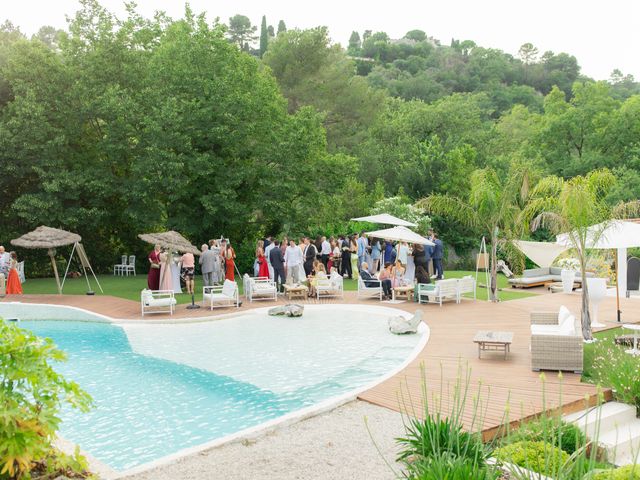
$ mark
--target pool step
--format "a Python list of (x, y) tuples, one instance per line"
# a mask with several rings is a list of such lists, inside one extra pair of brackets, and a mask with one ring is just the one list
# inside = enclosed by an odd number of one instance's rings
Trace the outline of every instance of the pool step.
[(609, 461), (617, 465), (625, 465), (634, 463), (640, 450), (640, 419), (636, 418), (636, 410), (634, 406), (616, 402), (609, 402), (597, 407), (588, 409), (564, 417), (564, 420), (575, 424), (591, 438), (598, 437), (598, 442), (607, 452)]

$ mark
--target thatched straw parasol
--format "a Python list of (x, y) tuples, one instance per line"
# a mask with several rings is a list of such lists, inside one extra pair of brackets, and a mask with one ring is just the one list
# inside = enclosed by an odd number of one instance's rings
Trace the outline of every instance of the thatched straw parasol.
[(47, 249), (49, 254), (54, 272), (59, 293), (62, 293), (57, 267), (55, 260), (55, 248), (69, 245), (81, 242), (80, 235), (63, 230), (45, 226), (41, 226), (32, 231), (16, 239), (11, 240), (11, 244), (22, 248), (33, 249)]
[(184, 237), (180, 233), (173, 231), (164, 232), (143, 234), (139, 234), (138, 237), (144, 241), (151, 244), (157, 244), (172, 251), (189, 252), (199, 256), (201, 253), (199, 249), (193, 245)]

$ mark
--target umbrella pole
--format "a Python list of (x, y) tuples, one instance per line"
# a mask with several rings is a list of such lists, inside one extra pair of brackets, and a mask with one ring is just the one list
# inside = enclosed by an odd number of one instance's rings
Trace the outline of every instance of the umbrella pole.
[(616, 289), (617, 321), (621, 322), (620, 298), (619, 295), (619, 281), (618, 256), (618, 250), (616, 249), (615, 267), (616, 271)]
[(50, 249), (48, 253), (50, 257), (56, 281), (58, 292), (58, 294), (62, 295), (62, 288), (60, 282), (59, 276), (56, 263), (55, 260), (54, 251)]

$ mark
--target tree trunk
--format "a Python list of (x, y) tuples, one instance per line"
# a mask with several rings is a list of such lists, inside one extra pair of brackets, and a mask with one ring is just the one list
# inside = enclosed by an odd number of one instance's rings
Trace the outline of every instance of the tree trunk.
[(584, 340), (592, 340), (591, 322), (590, 317), (589, 303), (588, 288), (586, 280), (586, 261), (583, 253), (580, 258), (582, 287), (582, 305), (581, 318), (582, 332)]
[(497, 285), (497, 236), (492, 236), (491, 243), (491, 252), (490, 267), (491, 271), (490, 280), (490, 300), (493, 302), (498, 302)]

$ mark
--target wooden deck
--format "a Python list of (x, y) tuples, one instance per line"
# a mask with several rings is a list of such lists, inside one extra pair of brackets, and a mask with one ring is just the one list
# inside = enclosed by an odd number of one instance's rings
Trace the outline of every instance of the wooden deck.
[[(545, 372), (543, 381), (540, 374), (530, 370), (529, 339), (529, 312), (534, 311), (556, 311), (562, 303), (576, 313), (580, 311), (580, 294), (545, 294), (534, 297), (495, 304), (479, 301), (465, 300), (459, 305), (449, 303), (439, 307), (435, 305), (418, 305), (414, 303), (381, 304), (411, 312), (421, 310), (425, 321), (430, 329), (430, 337), (426, 346), (414, 361), (400, 373), (360, 395), (361, 400), (398, 411), (413, 410), (419, 417), (425, 409), (421, 403), (425, 385), (431, 410), (438, 402), (445, 413), (451, 409), (456, 378), (469, 374), (470, 379), (469, 398), (462, 417), (466, 428), (483, 431), (486, 438), (493, 436), (505, 420), (505, 409), (509, 409), (508, 420), (513, 423), (539, 414), (545, 409), (561, 408), (565, 413), (576, 411), (597, 402), (598, 391), (594, 385), (581, 383), (579, 375), (565, 372), (560, 380), (556, 372)], [(234, 309), (217, 309), (212, 312), (207, 309), (187, 310), (185, 305), (179, 305), (175, 315), (158, 314), (141, 319), (139, 303), (109, 296), (43, 295), (26, 295), (19, 297), (6, 297), (1, 301), (20, 301), (30, 303), (46, 303), (79, 307), (117, 319), (131, 319), (140, 321), (193, 319), (231, 313)], [(501, 353), (484, 352), (482, 360), (477, 359), (477, 346), (471, 341), (478, 330), (500, 330), (514, 332), (514, 338), (509, 357), (505, 360)], [(640, 323), (640, 299), (620, 299), (624, 323)], [(615, 327), (615, 298), (608, 298), (600, 305), (600, 321)], [(319, 303), (353, 303), (380, 304), (375, 300), (358, 301), (354, 292), (346, 292), (344, 299), (324, 299)], [(251, 303), (245, 301), (238, 311), (275, 304), (263, 301)], [(477, 399), (483, 413), (480, 419), (474, 416), (473, 402)], [(610, 398), (610, 391), (604, 391), (605, 398)], [(301, 303), (318, 303), (315, 299)]]

